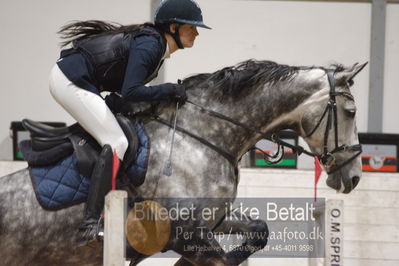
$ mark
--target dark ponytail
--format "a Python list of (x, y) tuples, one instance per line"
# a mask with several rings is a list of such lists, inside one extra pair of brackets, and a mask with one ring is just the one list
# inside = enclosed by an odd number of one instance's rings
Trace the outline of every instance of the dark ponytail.
[(133, 31), (140, 28), (144, 26), (155, 26), (151, 23), (139, 24), (126, 25), (122, 25), (118, 23), (112, 22), (108, 22), (97, 20), (89, 20), (87, 21), (81, 21), (73, 22), (63, 26), (57, 33), (61, 35), (61, 39), (66, 40), (61, 43), (61, 47), (64, 47), (69, 44), (75, 41), (79, 41), (84, 39), (112, 33), (128, 32)]

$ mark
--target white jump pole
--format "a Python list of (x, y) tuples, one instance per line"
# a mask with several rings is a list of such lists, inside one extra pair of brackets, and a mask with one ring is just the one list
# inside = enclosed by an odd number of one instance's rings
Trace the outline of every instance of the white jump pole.
[(127, 192), (120, 190), (113, 190), (108, 193), (105, 199), (104, 214), (104, 239), (103, 258), (104, 266), (125, 266), (125, 248), (124, 221), (124, 202), (127, 197)]

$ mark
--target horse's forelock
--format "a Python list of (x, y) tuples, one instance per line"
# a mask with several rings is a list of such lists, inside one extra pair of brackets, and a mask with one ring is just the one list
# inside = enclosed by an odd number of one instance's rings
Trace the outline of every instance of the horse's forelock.
[(343, 64), (333, 63), (335, 64), (331, 64), (330, 67), (331, 69), (335, 69), (335, 72), (341, 72), (345, 70), (346, 68)]

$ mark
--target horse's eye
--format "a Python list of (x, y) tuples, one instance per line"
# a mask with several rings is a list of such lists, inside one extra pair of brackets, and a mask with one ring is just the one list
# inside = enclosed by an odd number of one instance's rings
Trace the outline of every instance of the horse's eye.
[(344, 109), (346, 116), (351, 117), (349, 118), (354, 118), (356, 114), (356, 107), (353, 101), (346, 101), (344, 105)]
[(351, 79), (347, 81), (349, 87), (353, 86), (354, 85), (354, 81)]
[(355, 117), (356, 113), (356, 109), (354, 108), (352, 109), (346, 109), (345, 112), (348, 117), (353, 118)]

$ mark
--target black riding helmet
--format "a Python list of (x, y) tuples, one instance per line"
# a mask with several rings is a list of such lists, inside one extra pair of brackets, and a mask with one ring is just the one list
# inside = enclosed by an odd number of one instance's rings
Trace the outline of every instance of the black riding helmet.
[[(204, 28), (211, 29), (210, 27), (206, 26), (203, 22), (202, 12), (198, 4), (193, 0), (163, 0), (156, 11), (154, 20), (156, 25), (167, 25), (162, 29), (171, 35), (180, 49), (184, 48), (180, 40), (179, 30), (180, 24), (188, 24)], [(170, 32), (168, 25), (176, 23), (176, 28), (175, 33)]]

